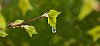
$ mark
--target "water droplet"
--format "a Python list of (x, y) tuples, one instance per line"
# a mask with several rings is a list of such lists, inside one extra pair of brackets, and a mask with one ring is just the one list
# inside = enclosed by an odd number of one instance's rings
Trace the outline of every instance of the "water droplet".
[(52, 32), (55, 33), (56, 33), (56, 28), (52, 27)]
[(15, 27), (16, 26), (12, 27), (15, 28)]

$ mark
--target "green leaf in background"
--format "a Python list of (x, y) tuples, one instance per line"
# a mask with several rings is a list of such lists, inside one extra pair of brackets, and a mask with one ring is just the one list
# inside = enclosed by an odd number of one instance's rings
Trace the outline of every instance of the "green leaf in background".
[(99, 25), (97, 26), (96, 26), (88, 31), (88, 34), (92, 36), (94, 42), (96, 42), (100, 37), (100, 25)]
[(34, 26), (30, 26), (26, 25), (24, 27), (29, 34), (31, 38), (33, 34), (38, 34), (36, 31)]
[(19, 7), (22, 12), (23, 16), (24, 15), (26, 14), (28, 10), (32, 10), (33, 9), (31, 5), (30, 4), (29, 0), (19, 0)]
[(58, 35), (54, 35), (52, 39), (53, 43), (55, 44), (59, 43), (62, 38), (62, 37)]
[(5, 31), (6, 29), (6, 21), (2, 14), (1, 15), (1, 11), (2, 9), (0, 4), (0, 36), (3, 37), (7, 36), (8, 34), (7, 35)]
[[(77, 42), (77, 40), (73, 38), (68, 39), (70, 40), (66, 40), (64, 46), (71, 46), (72, 44)], [(80, 45), (78, 46), (83, 46), (81, 45)]]
[(3, 37), (7, 36), (8, 34), (7, 35), (5, 31), (6, 29), (6, 23), (5, 19), (0, 12), (0, 36)]
[(20, 24), (24, 22), (24, 20), (16, 20), (13, 24), (15, 25)]
[(56, 27), (56, 18), (61, 12), (56, 11), (54, 10), (50, 10), (48, 14), (48, 24), (50, 24), (50, 26), (55, 27)]
[(80, 8), (80, 12), (78, 16), (78, 20), (80, 20), (80, 21), (84, 19), (86, 17), (94, 10), (97, 0), (84, 0), (83, 3), (83, 5), (81, 9)]

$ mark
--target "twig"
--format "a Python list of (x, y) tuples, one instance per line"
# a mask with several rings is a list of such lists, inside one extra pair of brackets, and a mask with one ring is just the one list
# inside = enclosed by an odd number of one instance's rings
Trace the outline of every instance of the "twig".
[(29, 22), (35, 21), (39, 19), (48, 17), (48, 13), (47, 12), (42, 15), (38, 17), (28, 20), (19, 24), (15, 25), (14, 26), (14, 22), (13, 22), (9, 24), (8, 23), (8, 27), (12, 27), (21, 26)]

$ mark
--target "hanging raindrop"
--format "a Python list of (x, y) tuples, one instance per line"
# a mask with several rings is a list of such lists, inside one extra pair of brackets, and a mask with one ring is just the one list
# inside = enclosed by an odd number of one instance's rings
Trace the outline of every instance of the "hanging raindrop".
[(52, 27), (52, 32), (55, 33), (56, 33), (56, 28), (54, 27)]
[(15, 28), (15, 27), (16, 26), (12, 27)]

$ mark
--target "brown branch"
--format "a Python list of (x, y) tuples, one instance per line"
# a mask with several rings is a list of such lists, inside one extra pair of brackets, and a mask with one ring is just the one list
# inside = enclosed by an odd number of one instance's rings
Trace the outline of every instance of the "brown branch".
[(15, 25), (12, 23), (8, 24), (8, 27), (12, 27), (21, 26), (29, 22), (35, 21), (39, 19), (46, 18), (48, 16), (45, 16), (49, 14), (45, 13), (44, 14), (38, 17), (28, 20), (19, 24)]

